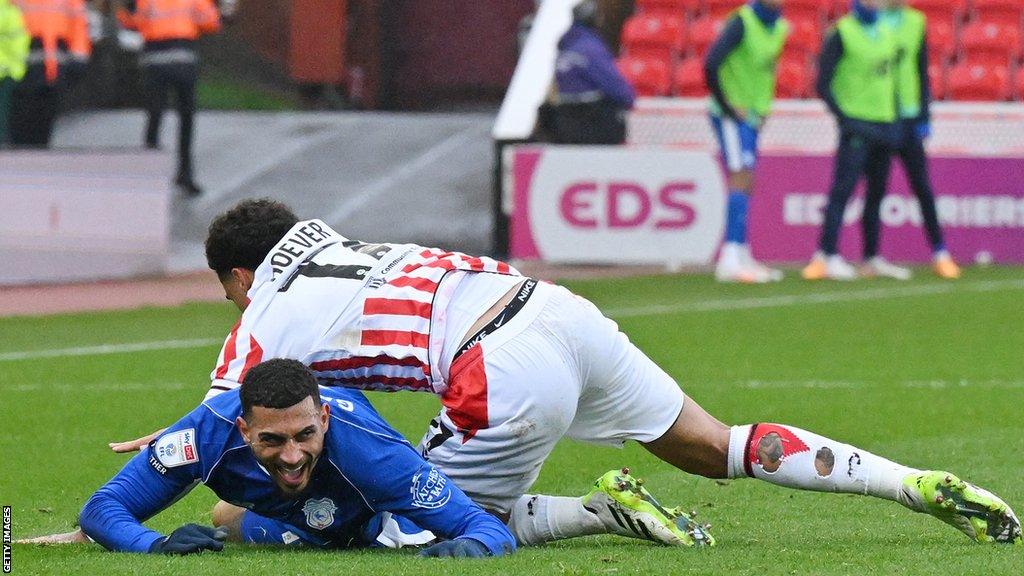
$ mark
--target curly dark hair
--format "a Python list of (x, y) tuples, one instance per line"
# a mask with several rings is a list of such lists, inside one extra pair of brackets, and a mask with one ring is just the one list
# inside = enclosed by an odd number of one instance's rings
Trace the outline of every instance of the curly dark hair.
[(233, 267), (254, 270), (259, 266), (273, 248), (299, 219), (287, 205), (267, 198), (243, 200), (225, 212), (219, 215), (211, 222), (205, 244), (205, 250), (208, 266), (223, 278)]
[(309, 397), (313, 398), (315, 406), (319, 406), (321, 402), (316, 378), (303, 363), (290, 359), (271, 359), (256, 365), (246, 374), (240, 388), (240, 397), (243, 419), (249, 419), (253, 406), (277, 409), (288, 408), (297, 404)]

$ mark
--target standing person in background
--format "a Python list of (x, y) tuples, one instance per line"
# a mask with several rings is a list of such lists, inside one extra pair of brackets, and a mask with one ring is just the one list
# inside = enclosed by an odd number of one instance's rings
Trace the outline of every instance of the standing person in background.
[(882, 0), (854, 0), (851, 12), (839, 20), (826, 38), (819, 58), (817, 91), (836, 118), (840, 133), (831, 187), (825, 212), (819, 247), (812, 260), (802, 271), (803, 278), (810, 280), (854, 280), (857, 276), (857, 271), (838, 254), (838, 241), (846, 205), (862, 173), (867, 176), (869, 196), (866, 205), (879, 201), (870, 195), (884, 192), (891, 152), (894, 147), (897, 117), (895, 71), (897, 44), (889, 28), (879, 22), (879, 5)]
[[(890, 7), (881, 13), (882, 22), (891, 29), (897, 43), (896, 84), (896, 101), (898, 113), (898, 146), (896, 151), (906, 171), (911, 188), (918, 201), (927, 235), (933, 254), (933, 270), (940, 278), (951, 279), (959, 278), (960, 270), (946, 249), (938, 219), (934, 196), (928, 176), (924, 141), (930, 134), (930, 90), (928, 72), (928, 46), (925, 32), (926, 18), (922, 12), (906, 6), (906, 0), (890, 0)], [(911, 278), (910, 270), (889, 263), (877, 254), (880, 231), (881, 198), (884, 194), (889, 165), (887, 160), (885, 168), (886, 179), (875, 183), (882, 186), (881, 190), (869, 191), (862, 220), (864, 239), (864, 264), (860, 273), (866, 277), (885, 276), (903, 280)]]
[(30, 41), (20, 10), (6, 0), (0, 0), (0, 148), (6, 145), (8, 138), (8, 117), (11, 95), (15, 85), (23, 78), (26, 72), (26, 60), (28, 53)]
[(169, 93), (174, 92), (179, 119), (178, 170), (173, 183), (189, 196), (199, 196), (203, 190), (195, 183), (192, 155), (193, 129), (198, 60), (194, 43), (199, 36), (218, 32), (221, 26), (219, 13), (211, 0), (129, 0), (126, 8), (118, 9), (117, 16), (122, 25), (139, 32), (145, 41), (140, 61), (145, 89), (148, 119), (145, 135), (146, 148), (158, 149), (160, 126)]
[(721, 250), (715, 273), (716, 279), (721, 282), (763, 283), (782, 279), (782, 271), (767, 268), (753, 259), (747, 237), (749, 205), (757, 156), (758, 131), (769, 113), (775, 90), (776, 65), (789, 31), (788, 22), (780, 17), (782, 0), (754, 0), (735, 11), (706, 57), (704, 70), (707, 84), (712, 94), (710, 106), (712, 121), (728, 176), (729, 192), (725, 243)]
[(14, 88), (11, 99), (10, 117), (10, 140), (14, 146), (45, 148), (49, 146), (53, 128), (63, 94), (82, 73), (91, 53), (91, 42), (89, 38), (87, 16), (84, 0), (11, 0), (21, 11), (31, 40), (25, 76)]
[(553, 112), (555, 137), (555, 142), (570, 144), (623, 144), (626, 137), (625, 113), (632, 108), (636, 93), (615, 66), (613, 55), (598, 33), (600, 19), (596, 2), (592, 0), (584, 0), (573, 9), (573, 25), (559, 41), (556, 68), (557, 97)]

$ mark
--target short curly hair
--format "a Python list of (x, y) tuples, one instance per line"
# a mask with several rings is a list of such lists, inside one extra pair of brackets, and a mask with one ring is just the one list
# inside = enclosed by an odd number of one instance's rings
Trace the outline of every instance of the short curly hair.
[(292, 210), (286, 204), (267, 198), (243, 200), (225, 212), (219, 215), (211, 222), (205, 244), (205, 250), (208, 266), (222, 278), (234, 268), (254, 270), (259, 266), (273, 248), (299, 220)]
[(317, 380), (305, 365), (295, 360), (278, 358), (265, 361), (255, 366), (245, 375), (239, 391), (243, 419), (247, 419), (251, 416), (253, 406), (275, 409), (289, 408), (303, 401), (308, 397), (312, 397), (315, 406), (320, 406), (321, 402)]

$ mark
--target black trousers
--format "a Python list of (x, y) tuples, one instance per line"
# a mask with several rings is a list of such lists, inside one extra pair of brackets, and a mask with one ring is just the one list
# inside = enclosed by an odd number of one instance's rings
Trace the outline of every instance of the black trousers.
[(591, 103), (557, 104), (552, 110), (552, 119), (555, 142), (565, 144), (607, 144), (611, 145), (624, 143), (626, 138), (626, 123), (623, 109), (608, 101), (599, 101)]
[[(906, 172), (910, 186), (919, 204), (923, 221), (930, 246), (934, 250), (943, 245), (943, 238), (938, 220), (934, 194), (930, 184), (923, 141), (918, 134), (915, 120), (902, 120), (899, 125), (899, 146), (893, 153), (900, 158)], [(869, 181), (862, 223), (864, 242), (864, 258), (868, 259), (877, 255), (880, 232), (880, 207), (882, 198), (886, 192), (891, 156), (887, 156), (881, 180)]]
[(170, 95), (173, 92), (179, 117), (178, 154), (178, 166), (177, 179), (191, 180), (193, 176), (192, 147), (194, 117), (196, 106), (195, 94), (197, 78), (197, 67), (195, 63), (171, 63), (167, 64), (152, 64), (143, 66), (143, 79), (146, 98), (146, 106), (148, 118), (145, 136), (146, 146), (152, 148), (159, 146), (159, 136), (162, 117)]
[(14, 88), (11, 95), (9, 115), (9, 135), (11, 144), (16, 147), (41, 148), (49, 147), (54, 125), (67, 84), (65, 74), (61, 73), (54, 83), (47, 82), (43, 63), (29, 65), (25, 76)]
[[(847, 126), (842, 127), (833, 170), (833, 180), (829, 193), (819, 245), (820, 250), (829, 256), (838, 252), (838, 241), (846, 206), (862, 174), (867, 177), (869, 196), (871, 191), (884, 193), (889, 171), (889, 161), (892, 143), (887, 125), (874, 125), (863, 122), (856, 122), (853, 127)], [(866, 202), (875, 202), (869, 197)], [(877, 201), (880, 205), (881, 194)]]

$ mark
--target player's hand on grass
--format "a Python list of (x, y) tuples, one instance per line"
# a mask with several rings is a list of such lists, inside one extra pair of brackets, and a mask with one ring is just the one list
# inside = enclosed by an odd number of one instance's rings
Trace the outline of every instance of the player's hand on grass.
[(63, 544), (84, 543), (91, 542), (88, 538), (79, 528), (71, 532), (51, 534), (39, 537), (15, 540), (15, 543), (22, 544), (51, 545)]
[(488, 549), (481, 543), (475, 540), (465, 538), (443, 541), (435, 544), (421, 551), (419, 556), (428, 557), (446, 558), (463, 557), (481, 558), (490, 555)]
[(221, 551), (229, 531), (224, 527), (215, 528), (193, 524), (187, 524), (177, 529), (168, 536), (160, 539), (153, 543), (149, 550), (150, 553), (169, 554), (175, 554), (182, 555), (201, 552), (205, 550)]
[(150, 434), (134, 440), (129, 441), (115, 442), (107, 443), (114, 453), (125, 453), (137, 451), (141, 451), (146, 446), (166, 430), (165, 428), (156, 431)]

